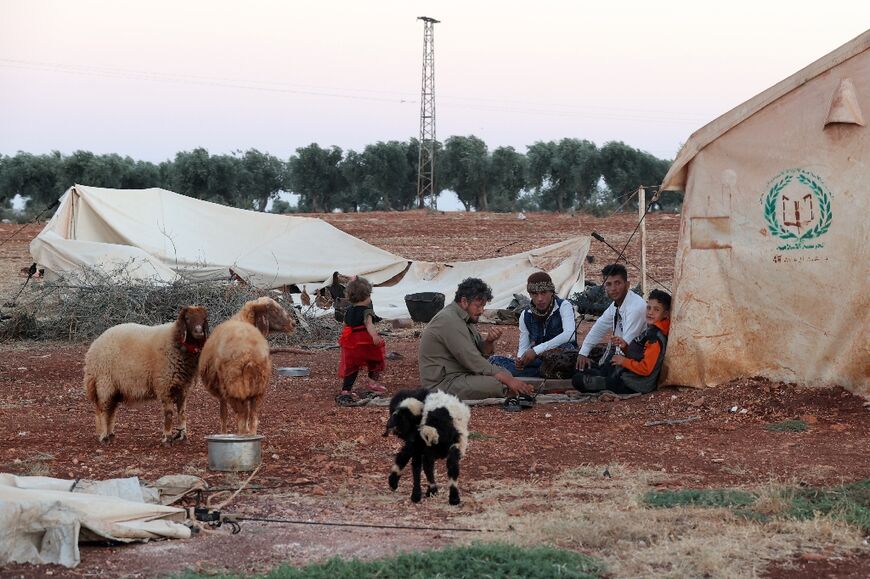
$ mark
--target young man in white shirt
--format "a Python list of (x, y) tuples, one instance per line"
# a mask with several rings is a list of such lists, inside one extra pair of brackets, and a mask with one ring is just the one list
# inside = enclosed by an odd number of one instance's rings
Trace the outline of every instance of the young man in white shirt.
[[(573, 384), (578, 390), (585, 391), (601, 390), (597, 386), (592, 389), (585, 387), (590, 381), (584, 380), (584, 376), (603, 376), (611, 369), (611, 356), (624, 354), (620, 348), (620, 344), (629, 343), (646, 329), (646, 302), (643, 297), (630, 290), (626, 268), (620, 264), (610, 264), (602, 270), (603, 282), (605, 293), (613, 301), (595, 323), (583, 341), (578, 355), (576, 368), (579, 372), (573, 378)], [(609, 333), (610, 337), (604, 354), (597, 364), (588, 357), (592, 348), (603, 341)]]

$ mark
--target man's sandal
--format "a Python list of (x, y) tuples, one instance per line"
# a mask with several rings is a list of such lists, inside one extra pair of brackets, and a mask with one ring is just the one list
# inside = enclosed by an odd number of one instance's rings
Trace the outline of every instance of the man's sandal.
[(523, 407), (521, 406), (520, 401), (517, 397), (509, 397), (505, 399), (503, 406), (504, 410), (508, 412), (520, 412)]
[(357, 400), (352, 393), (343, 392), (335, 397), (336, 405), (345, 407), (349, 406), (357, 406)]
[(535, 403), (535, 397), (526, 395), (519, 395), (517, 398), (517, 402), (521, 408), (530, 408), (534, 407)]

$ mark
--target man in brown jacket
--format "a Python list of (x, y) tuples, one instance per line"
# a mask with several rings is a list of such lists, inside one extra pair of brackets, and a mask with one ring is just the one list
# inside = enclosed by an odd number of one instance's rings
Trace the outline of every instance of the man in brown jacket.
[(492, 298), (491, 288), (478, 278), (468, 278), (459, 284), (454, 301), (439, 312), (429, 323), (423, 332), (419, 350), (419, 367), (421, 380), (424, 387), (433, 390), (439, 389), (466, 401), (495, 397), (523, 395), (532, 395), (533, 387), (514, 377), (506, 370), (490, 363), (487, 358), (493, 354), (495, 341), (503, 334), (501, 329), (493, 327), (484, 340), (476, 328), (476, 324), (486, 305)]

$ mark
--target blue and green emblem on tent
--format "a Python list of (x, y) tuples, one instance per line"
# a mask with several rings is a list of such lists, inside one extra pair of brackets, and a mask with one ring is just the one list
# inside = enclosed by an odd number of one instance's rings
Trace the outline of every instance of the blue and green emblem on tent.
[(782, 172), (770, 181), (768, 190), (763, 199), (763, 213), (769, 232), (774, 236), (789, 242), (778, 247), (778, 250), (811, 249), (824, 247), (822, 243), (807, 243), (811, 240), (819, 238), (827, 232), (832, 222), (831, 195), (820, 177), (802, 169), (790, 169)]

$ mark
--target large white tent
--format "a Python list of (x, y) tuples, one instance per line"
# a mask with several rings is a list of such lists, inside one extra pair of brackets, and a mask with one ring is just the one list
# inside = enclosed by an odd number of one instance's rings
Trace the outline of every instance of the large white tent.
[(507, 307), (513, 294), (524, 290), (526, 277), (538, 269), (550, 272), (562, 296), (567, 296), (576, 284), (583, 285), (583, 265), (589, 245), (589, 237), (577, 237), (543, 248), (508, 257), (467, 262), (442, 263), (414, 262), (369, 244), (317, 218), (267, 214), (227, 207), (187, 197), (162, 189), (128, 190), (108, 189), (74, 185), (63, 195), (59, 208), (30, 246), (33, 259), (53, 275), (74, 272), (86, 266), (111, 271), (124, 267), (125, 275), (168, 282), (181, 278), (201, 280), (230, 278), (230, 269), (261, 289), (289, 284), (307, 284), (311, 290), (328, 282), (335, 271), (348, 275), (363, 275), (376, 284), (391, 280), (392, 286), (377, 288), (375, 298), (378, 314), (389, 319), (408, 316), (403, 297), (407, 294), (436, 291), (450, 296), (463, 277), (481, 277), (492, 286), (495, 298), (490, 307)]
[(870, 113), (870, 36), (867, 32), (700, 129), (688, 139), (663, 182), (663, 189), (685, 191), (675, 270), (675, 296), (663, 383), (710, 386), (748, 375), (809, 385), (840, 385), (870, 396), (870, 301), (868, 297), (870, 231), (868, 224), (870, 169), (870, 135), (866, 126)]

